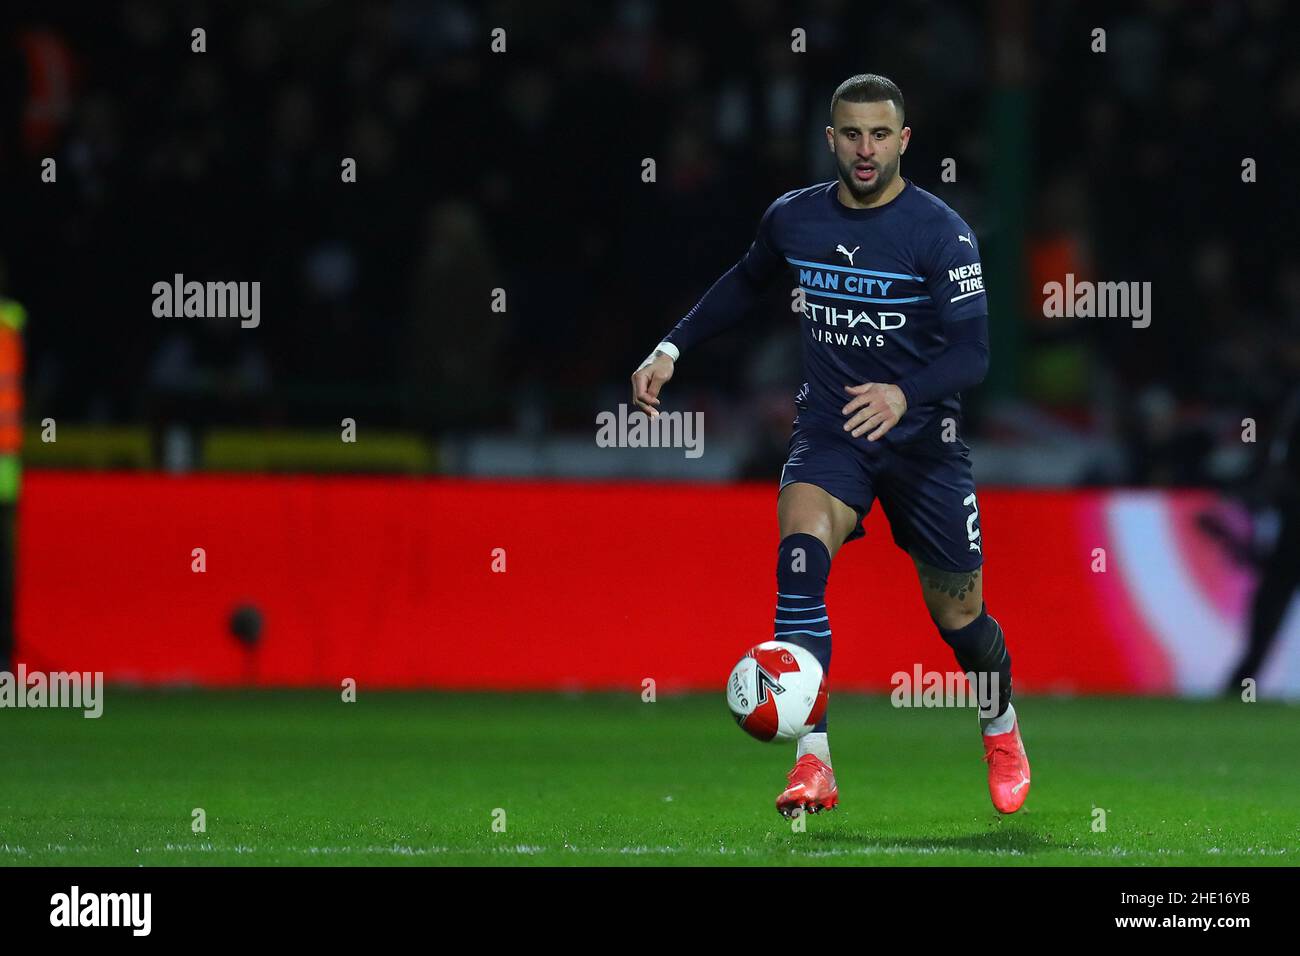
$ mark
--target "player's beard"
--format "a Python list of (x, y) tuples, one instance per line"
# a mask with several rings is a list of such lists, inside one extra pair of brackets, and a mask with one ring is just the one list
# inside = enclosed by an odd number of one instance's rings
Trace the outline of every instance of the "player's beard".
[(896, 157), (892, 163), (884, 166), (874, 159), (870, 161), (876, 170), (876, 175), (870, 183), (860, 183), (853, 174), (859, 161), (856, 157), (847, 164), (838, 161), (840, 179), (854, 198), (860, 202), (867, 202), (875, 197), (894, 180), (898, 173), (901, 157)]

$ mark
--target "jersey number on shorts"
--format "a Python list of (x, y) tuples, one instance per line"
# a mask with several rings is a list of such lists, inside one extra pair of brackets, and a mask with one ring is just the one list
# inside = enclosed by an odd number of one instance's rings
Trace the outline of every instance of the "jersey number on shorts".
[(973, 493), (963, 500), (963, 504), (972, 507), (972, 512), (968, 517), (966, 523), (969, 545), (968, 550), (973, 550), (983, 554), (979, 540), (981, 532), (975, 525), (978, 518), (978, 511), (975, 494)]

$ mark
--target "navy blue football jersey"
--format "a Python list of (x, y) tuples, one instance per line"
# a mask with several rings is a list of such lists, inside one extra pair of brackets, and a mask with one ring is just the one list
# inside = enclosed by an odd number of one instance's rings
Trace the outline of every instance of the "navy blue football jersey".
[(795, 398), (801, 422), (843, 426), (842, 408), (851, 397), (843, 387), (870, 382), (898, 384), (908, 399), (908, 410), (883, 440), (892, 445), (909, 442), (938, 417), (960, 418), (960, 389), (981, 381), (987, 369), (987, 306), (978, 243), (973, 231), (949, 206), (906, 179), (904, 189), (890, 203), (871, 209), (848, 208), (837, 199), (837, 180), (788, 192), (772, 203), (763, 216), (751, 247), (664, 339), (682, 350), (742, 320), (763, 291), (784, 274), (796, 279), (805, 378)]

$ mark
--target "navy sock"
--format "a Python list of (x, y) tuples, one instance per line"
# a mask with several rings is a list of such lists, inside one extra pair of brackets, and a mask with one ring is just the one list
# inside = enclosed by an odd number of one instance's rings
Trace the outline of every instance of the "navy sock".
[[(1004, 634), (998, 622), (987, 613), (986, 606), (982, 603), (980, 615), (962, 628), (952, 629), (938, 628), (943, 640), (953, 648), (957, 661), (963, 672), (978, 675), (996, 673), (998, 677), (998, 709), (996, 715), (987, 715), (995, 718), (1004, 714), (1012, 698), (1011, 657), (1006, 646)], [(978, 690), (978, 684), (972, 689)]]
[[(797, 533), (788, 536), (779, 543), (777, 565), (777, 596), (774, 631), (774, 639), (807, 648), (821, 664), (829, 686), (829, 671), (831, 656), (831, 630), (825, 603), (825, 594), (832, 556), (821, 540), (809, 534)], [(827, 720), (824, 715), (812, 732), (825, 733), (827, 728)]]

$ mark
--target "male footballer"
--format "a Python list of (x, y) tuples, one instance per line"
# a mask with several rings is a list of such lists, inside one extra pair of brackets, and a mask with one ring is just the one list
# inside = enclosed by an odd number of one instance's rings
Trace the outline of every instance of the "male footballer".
[[(969, 448), (955, 434), (961, 418), (960, 392), (982, 382), (989, 364), (987, 305), (976, 235), (944, 202), (900, 176), (900, 162), (910, 140), (902, 94), (888, 78), (864, 73), (848, 79), (834, 92), (826, 138), (839, 178), (784, 194), (767, 208), (750, 249), (673, 328), (631, 378), (636, 407), (655, 417), (662, 387), (672, 377), (676, 361), (698, 343), (742, 321), (787, 267), (797, 276), (802, 305), (803, 383), (795, 398), (797, 412), (779, 487), (775, 638), (804, 646), (818, 658), (829, 680), (832, 629), (824, 596), (833, 557), (842, 545), (864, 535), (862, 522), (877, 498), (887, 516), (895, 542), (915, 563), (925, 604), (943, 640), (952, 647), (960, 669), (997, 690), (997, 700), (981, 710), (980, 722), (992, 804), (1003, 814), (1018, 811), (1029, 792), (1030, 771), (1011, 698), (1011, 660), (1000, 624), (987, 612), (982, 595), (982, 543)], [(838, 798), (824, 718), (799, 741), (797, 761), (776, 804), (781, 813), (835, 808)]]

